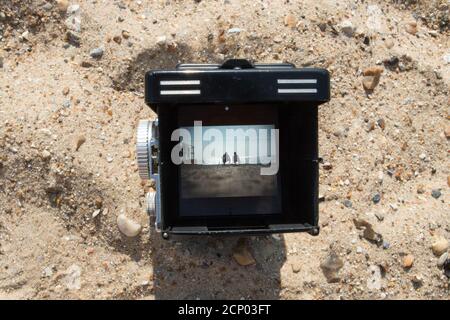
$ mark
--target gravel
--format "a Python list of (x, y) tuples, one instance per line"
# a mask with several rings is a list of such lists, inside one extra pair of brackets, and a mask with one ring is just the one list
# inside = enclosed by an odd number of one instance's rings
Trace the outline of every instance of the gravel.
[(90, 56), (95, 59), (99, 59), (103, 56), (104, 52), (104, 49), (100, 47), (96, 48), (95, 48), (90, 51)]

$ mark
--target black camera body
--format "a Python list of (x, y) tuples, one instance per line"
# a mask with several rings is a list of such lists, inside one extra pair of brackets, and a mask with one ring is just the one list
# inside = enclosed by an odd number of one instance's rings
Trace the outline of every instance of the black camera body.
[(145, 101), (157, 115), (157, 121), (141, 121), (138, 132), (137, 160), (142, 178), (153, 178), (156, 183), (156, 191), (148, 194), (148, 211), (156, 216), (156, 227), (166, 239), (169, 235), (261, 234), (305, 231), (316, 236), (319, 232), (318, 219), (318, 106), (330, 100), (330, 83), (329, 74), (325, 69), (307, 68), (296, 68), (291, 64), (252, 64), (246, 60), (234, 59), (220, 65), (210, 64), (179, 64), (175, 70), (152, 70), (145, 74)]

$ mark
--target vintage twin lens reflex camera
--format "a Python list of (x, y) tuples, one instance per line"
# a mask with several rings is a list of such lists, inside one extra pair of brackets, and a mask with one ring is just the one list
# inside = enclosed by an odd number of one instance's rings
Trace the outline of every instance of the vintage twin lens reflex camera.
[(234, 59), (221, 64), (180, 64), (173, 70), (152, 70), (145, 74), (145, 101), (157, 115), (157, 121), (140, 120), (137, 135), (137, 159), (140, 177), (155, 180), (155, 192), (151, 191), (147, 194), (147, 210), (155, 221), (156, 230), (161, 231), (164, 238), (174, 235), (203, 235), (242, 234), (247, 235), (306, 231), (315, 236), (319, 233), (318, 216), (318, 106), (330, 99), (330, 83), (328, 70), (312, 68), (297, 68), (291, 64), (253, 64), (246, 60)]

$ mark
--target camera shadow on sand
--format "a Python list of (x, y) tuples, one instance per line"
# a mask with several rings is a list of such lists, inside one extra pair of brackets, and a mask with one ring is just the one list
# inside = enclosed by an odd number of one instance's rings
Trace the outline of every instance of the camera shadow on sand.
[[(154, 280), (154, 293), (155, 299), (278, 299), (280, 294), (280, 270), (286, 259), (285, 243), (283, 237), (259, 236), (241, 238), (234, 236), (179, 236), (164, 240), (159, 233), (153, 233), (151, 237)], [(239, 265), (232, 256), (238, 243), (244, 243), (256, 262), (252, 265), (244, 266)]]

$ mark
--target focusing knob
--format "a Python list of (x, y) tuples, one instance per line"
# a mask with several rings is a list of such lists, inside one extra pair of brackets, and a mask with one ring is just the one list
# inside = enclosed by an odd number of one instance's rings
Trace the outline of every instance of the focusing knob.
[(137, 131), (136, 156), (139, 174), (140, 178), (144, 180), (148, 180), (151, 178), (150, 165), (150, 143), (152, 136), (152, 121), (148, 120), (140, 120)]
[(150, 216), (154, 216), (156, 212), (156, 192), (152, 191), (149, 191), (146, 196), (147, 200), (147, 212)]

